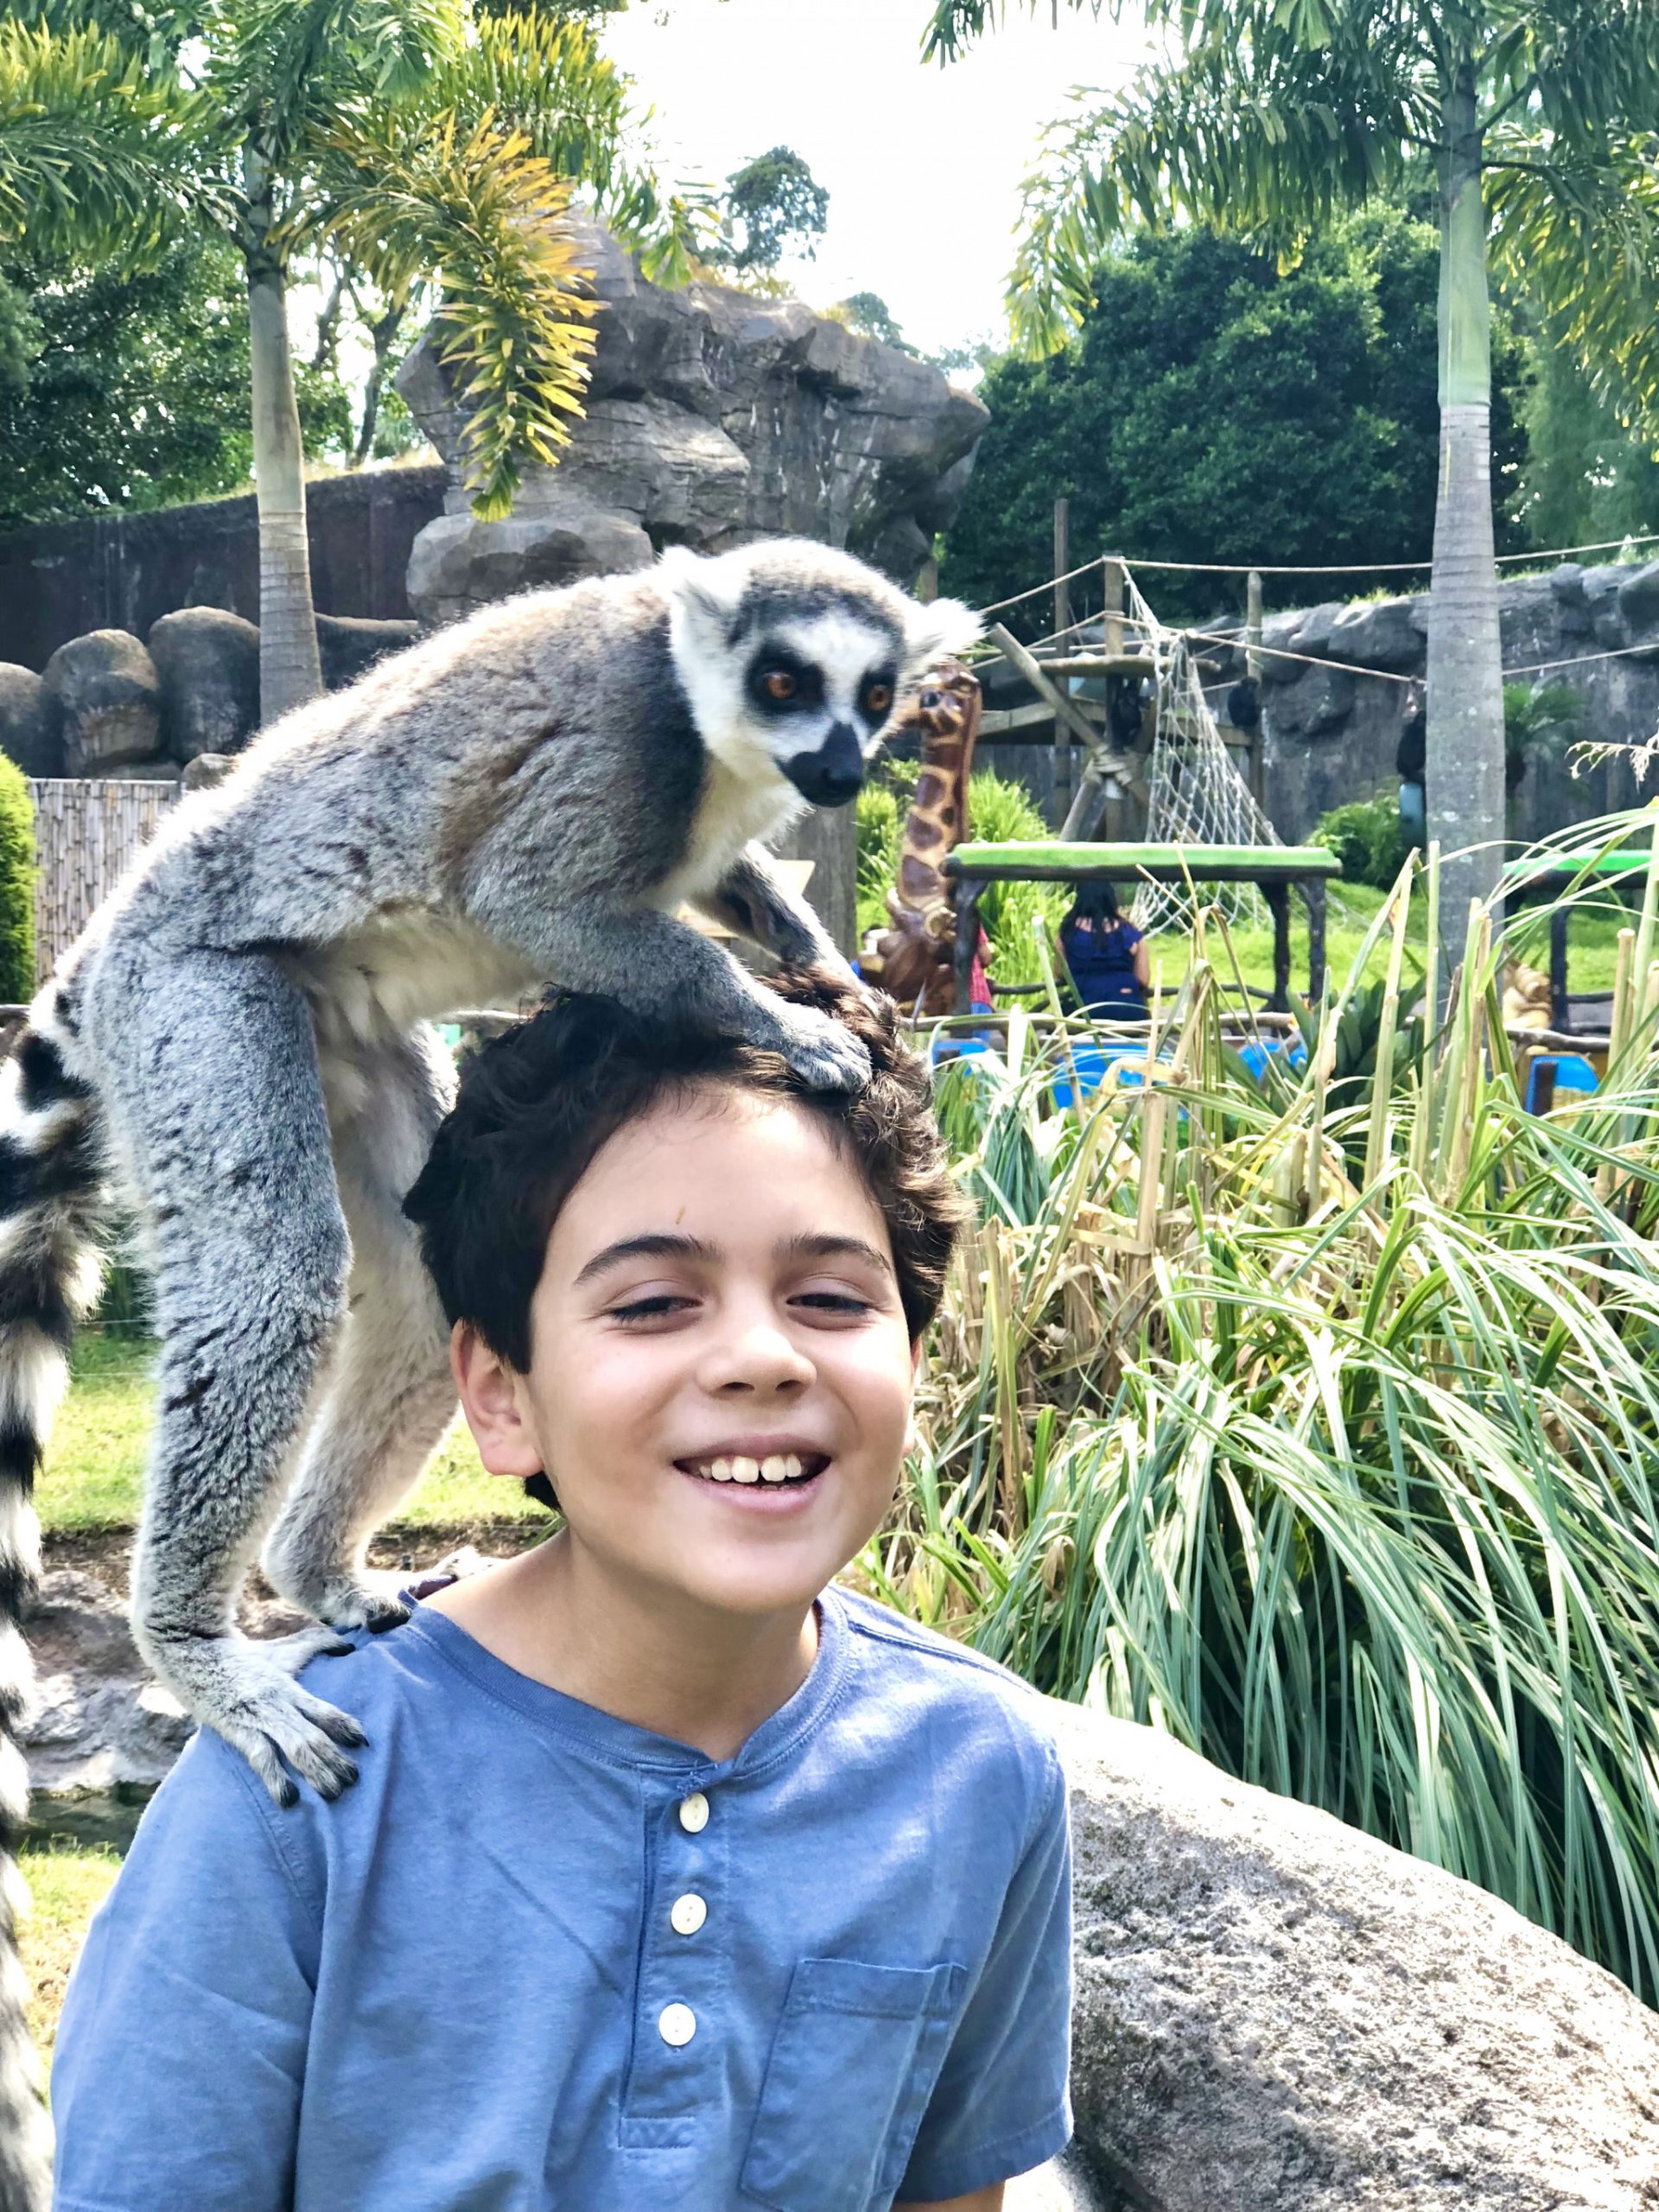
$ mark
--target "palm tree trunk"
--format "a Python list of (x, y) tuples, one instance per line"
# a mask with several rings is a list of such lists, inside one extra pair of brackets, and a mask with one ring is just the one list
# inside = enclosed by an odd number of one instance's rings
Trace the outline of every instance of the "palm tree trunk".
[(1491, 370), (1485, 221), (1481, 193), (1481, 139), (1473, 67), (1464, 63), (1445, 92), (1440, 215), (1440, 446), (1427, 646), (1427, 832), (1450, 857), (1443, 865), (1443, 916), (1453, 949), (1460, 949), (1470, 899), (1490, 898), (1497, 884), (1505, 817), (1504, 747), (1498, 607), (1491, 482)]
[(250, 207), (250, 233), (245, 252), (250, 323), (253, 451), (259, 534), (261, 719), (264, 725), (321, 694), (322, 683), (309, 573), (302, 450), (286, 318), (284, 270), (266, 244), (274, 211), (270, 172), (257, 152), (250, 147), (244, 158)]

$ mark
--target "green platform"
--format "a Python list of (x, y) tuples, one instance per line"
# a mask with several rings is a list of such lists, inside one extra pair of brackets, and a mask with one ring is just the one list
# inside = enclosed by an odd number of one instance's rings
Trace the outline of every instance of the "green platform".
[(970, 972), (978, 939), (977, 904), (988, 884), (997, 881), (1125, 882), (1148, 881), (1161, 884), (1249, 882), (1262, 889), (1274, 925), (1274, 989), (1268, 1004), (1281, 1009), (1287, 1005), (1289, 982), (1289, 891), (1293, 884), (1300, 888), (1309, 914), (1309, 1000), (1321, 997), (1325, 977), (1325, 881), (1341, 873), (1338, 857), (1325, 847), (1260, 847), (1204, 844), (1115, 844), (1033, 841), (1000, 843), (968, 842), (957, 846), (944, 863), (943, 872), (952, 886), (956, 912), (956, 1011), (970, 1011)]

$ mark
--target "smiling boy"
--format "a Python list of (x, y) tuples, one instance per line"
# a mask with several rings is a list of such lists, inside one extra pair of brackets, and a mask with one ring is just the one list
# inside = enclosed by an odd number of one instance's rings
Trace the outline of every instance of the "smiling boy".
[(871, 1046), (875, 1075), (857, 1096), (807, 1094), (779, 1059), (707, 1034), (648, 1033), (607, 1002), (566, 998), (479, 1056), (409, 1204), (448, 1320), (461, 1400), (486, 1469), (556, 1492), (565, 1527), (535, 1551), (427, 1598), (405, 1627), (308, 1670), (307, 1685), (359, 1714), (369, 1737), (358, 1783), (339, 1802), (276, 1808), (238, 1758), (203, 1734), (156, 1797), (73, 1980), (54, 2069), (59, 2212), (885, 2212), (894, 2203), (996, 2212), (1006, 2180), (1047, 2159), (1068, 2138), (1069, 1878), (1064, 1783), (1035, 1698), (1001, 1670), (832, 1584), (887, 1512), (902, 1458), (918, 1341), (935, 1309), (960, 1215), (917, 1064), (868, 1001), (835, 1001)]

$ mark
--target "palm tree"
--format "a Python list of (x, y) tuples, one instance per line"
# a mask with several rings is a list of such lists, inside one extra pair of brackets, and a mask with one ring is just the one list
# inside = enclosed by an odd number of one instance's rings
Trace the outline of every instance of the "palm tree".
[(694, 206), (660, 200), (651, 177), (626, 161), (626, 86), (580, 24), (510, 14), (474, 18), (467, 0), (213, 0), (190, 11), (170, 49), (154, 38), (142, 54), (117, 35), (85, 27), (83, 0), (39, 0), (36, 24), (0, 26), (0, 235), (97, 254), (143, 253), (187, 219), (219, 225), (243, 255), (249, 304), (253, 458), (259, 514), (262, 718), (268, 721), (321, 690), (308, 558), (302, 454), (289, 334), (288, 293), (295, 268), (329, 243), (393, 305), (437, 275), (439, 352), (470, 401), (467, 478), (481, 518), (508, 512), (522, 456), (551, 462), (579, 407), (594, 308), (562, 218), (574, 182), (587, 182), (625, 234), (647, 246), (654, 267), (671, 274), (683, 263)]
[[(1141, 0), (1145, 23), (1168, 43), (1119, 96), (1080, 96), (1077, 117), (1055, 130), (1027, 190), (1026, 232), (1008, 294), (1016, 335), (1037, 351), (1053, 346), (1090, 302), (1092, 270), (1126, 227), (1186, 219), (1262, 234), (1285, 249), (1339, 212), (1400, 191), (1427, 161), (1438, 181), (1441, 248), (1440, 354), (1441, 446), (1428, 642), (1429, 831), (1449, 853), (1475, 846), (1446, 868), (1446, 914), (1459, 941), (1464, 901), (1495, 890), (1504, 813), (1503, 725), (1490, 477), (1489, 254), (1540, 308), (1553, 335), (1579, 348), (1630, 411), (1659, 410), (1659, 0)], [(944, 60), (1001, 19), (1004, 0), (933, 0), (925, 50)], [(1124, 0), (1067, 0), (1116, 19)]]

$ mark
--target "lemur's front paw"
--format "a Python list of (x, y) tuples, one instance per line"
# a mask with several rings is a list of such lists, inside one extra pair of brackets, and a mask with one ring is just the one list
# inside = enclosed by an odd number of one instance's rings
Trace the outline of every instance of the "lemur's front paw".
[(308, 1630), (265, 1648), (235, 1637), (147, 1640), (148, 1656), (196, 1720), (211, 1728), (245, 1758), (276, 1804), (286, 1807), (297, 1801), (296, 1780), (311, 1784), (324, 1799), (334, 1800), (358, 1778), (358, 1768), (347, 1753), (368, 1741), (356, 1720), (299, 1685), (291, 1670), (323, 1650), (340, 1648), (327, 1630)]
[(870, 1057), (863, 1043), (836, 1019), (809, 1007), (784, 1007), (778, 1008), (783, 1033), (779, 1048), (791, 1067), (812, 1090), (858, 1091), (870, 1080)]

